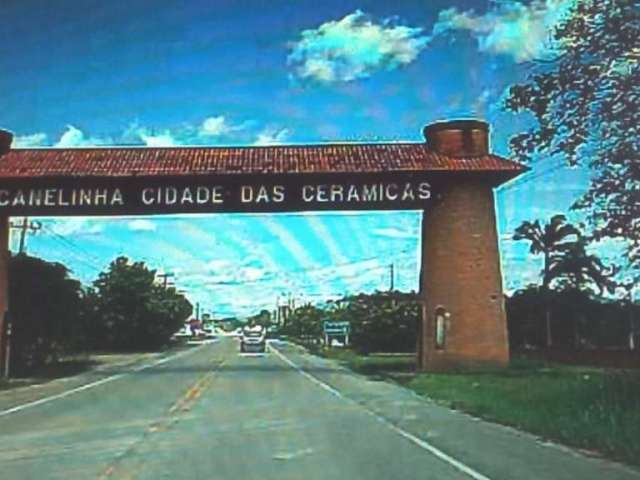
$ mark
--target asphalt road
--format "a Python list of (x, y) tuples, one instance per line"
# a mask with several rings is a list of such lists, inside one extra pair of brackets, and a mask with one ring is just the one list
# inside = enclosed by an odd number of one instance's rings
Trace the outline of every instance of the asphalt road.
[[(226, 338), (149, 366), (103, 372), (103, 377), (65, 395), (0, 410), (0, 479), (189, 479), (366, 480), (540, 478), (533, 467), (542, 460), (532, 448), (528, 466), (523, 459), (517, 473), (507, 460), (501, 470), (497, 464), (510, 455), (498, 441), (492, 469), (476, 455), (448, 447), (440, 448), (426, 436), (401, 426), (401, 421), (375, 407), (375, 400), (368, 406), (366, 398), (391, 398), (396, 406), (430, 409), (436, 408), (416, 399), (405, 401), (400, 387), (370, 382), (325, 362), (316, 360), (290, 347), (279, 347), (263, 355), (239, 355), (237, 341)], [(633, 471), (573, 455), (567, 467), (571, 469), (574, 461), (599, 478), (639, 478)], [(414, 412), (405, 421), (423, 414)], [(482, 432), (477, 423), (471, 427)]]

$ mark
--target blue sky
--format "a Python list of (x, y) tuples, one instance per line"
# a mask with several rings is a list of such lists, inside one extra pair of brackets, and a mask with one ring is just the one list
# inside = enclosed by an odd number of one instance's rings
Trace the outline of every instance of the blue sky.
[[(132, 0), (121, 2), (54, 0), (44, 1), (4, 0), (0, 6), (0, 89), (3, 93), (0, 126), (16, 133), (14, 147), (128, 145), (234, 145), (352, 141), (420, 141), (423, 125), (441, 119), (479, 117), (492, 123), (492, 151), (508, 157), (508, 137), (528, 126), (531, 118), (505, 113), (500, 106), (506, 87), (525, 78), (533, 67), (532, 59), (549, 57), (557, 47), (548, 42), (548, 33), (573, 0), (384, 2), (380, 1), (192, 1)], [(245, 314), (275, 306), (277, 297), (288, 293), (313, 302), (349, 293), (386, 288), (389, 283), (388, 264), (395, 263), (396, 286), (404, 290), (417, 289), (417, 277), (420, 215), (414, 211), (370, 214), (229, 215), (103, 219), (40, 219), (46, 227), (28, 240), (29, 253), (68, 264), (75, 275), (87, 284), (119, 253), (146, 261), (154, 268), (175, 273), (177, 286), (216, 315)], [(505, 285), (509, 291), (537, 280), (539, 260), (526, 255), (527, 245), (509, 237), (521, 220), (544, 218), (566, 210), (587, 186), (588, 171), (564, 167), (552, 157), (535, 165), (532, 172), (499, 189), (496, 197)]]

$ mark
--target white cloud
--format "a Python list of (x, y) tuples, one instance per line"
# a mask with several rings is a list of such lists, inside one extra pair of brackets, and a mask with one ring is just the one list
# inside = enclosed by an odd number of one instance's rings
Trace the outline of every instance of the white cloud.
[(419, 237), (419, 233), (414, 231), (406, 230), (402, 230), (390, 227), (391, 228), (381, 228), (373, 229), (371, 233), (376, 236), (386, 237), (393, 238), (409, 238), (416, 239)]
[(131, 221), (127, 223), (129, 230), (137, 232), (150, 232), (156, 230), (156, 224), (150, 220), (144, 219), (136, 219)]
[(19, 136), (15, 136), (12, 143), (12, 148), (25, 148), (42, 146), (46, 145), (47, 141), (47, 135), (44, 133), (35, 133), (31, 134)]
[(565, 15), (575, 2), (575, 0), (534, 0), (528, 4), (517, 2), (500, 2), (497, 9), (479, 15), (474, 10), (460, 11), (455, 7), (441, 11), (433, 30), (433, 36), (439, 35), (453, 31), (468, 31), (477, 39), (479, 51), (510, 56), (517, 62), (547, 58), (554, 54), (557, 45), (553, 45), (551, 39), (552, 30)]
[(308, 274), (311, 277), (318, 279), (323, 279), (327, 282), (337, 278), (346, 279), (352, 277), (353, 282), (361, 282), (366, 277), (370, 276), (371, 272), (375, 272), (376, 279), (379, 276), (378, 273), (382, 267), (387, 268), (383, 260), (374, 258), (357, 262), (353, 262), (341, 265), (332, 265), (314, 271)]
[[(91, 136), (81, 129), (73, 125), (67, 125), (66, 129), (57, 141), (52, 144), (56, 147), (65, 148), (116, 145), (132, 145), (154, 147), (168, 147), (188, 145), (211, 145), (220, 139), (238, 141), (247, 144), (251, 142), (251, 137), (254, 136), (256, 145), (278, 144), (283, 142), (290, 136), (290, 130), (285, 128), (278, 129), (269, 126), (260, 131), (255, 126), (255, 121), (248, 120), (237, 124), (229, 122), (224, 115), (207, 117), (199, 124), (192, 124), (186, 123), (174, 128), (166, 128), (158, 130), (142, 125), (136, 121), (112, 137), (108, 136)], [(14, 137), (13, 148), (24, 148), (51, 145), (46, 133), (39, 132), (31, 134)]]
[(47, 220), (42, 220), (46, 225), (58, 235), (78, 237), (79, 236), (89, 236), (98, 234), (103, 232), (105, 226), (101, 222), (82, 218), (65, 218), (67, 219)]
[(198, 132), (201, 137), (215, 137), (227, 135), (244, 130), (247, 125), (243, 124), (234, 125), (229, 123), (223, 115), (218, 115), (220, 116), (209, 117), (204, 120), (200, 126)]
[(204, 271), (194, 271), (187, 275), (181, 277), (181, 281), (192, 286), (205, 287), (211, 287), (223, 285), (242, 285), (249, 282), (255, 282), (264, 278), (268, 273), (266, 269), (260, 267), (250, 266), (243, 266), (238, 262), (222, 259), (208, 261), (204, 266)]
[(215, 259), (208, 262), (205, 267), (211, 272), (216, 272), (227, 269), (232, 268), (235, 264), (229, 260), (221, 259)]
[(83, 131), (71, 125), (67, 125), (67, 130), (63, 133), (58, 141), (54, 146), (62, 148), (67, 148), (104, 145), (113, 144), (113, 140), (109, 138), (91, 137), (87, 137)]
[(84, 145), (85, 138), (83, 132), (77, 128), (69, 124), (66, 131), (64, 132), (55, 146), (58, 147), (72, 147)]
[(144, 127), (139, 127), (136, 131), (138, 136), (146, 146), (153, 147), (171, 147), (180, 144), (180, 143), (175, 137), (173, 133), (169, 130), (164, 130), (159, 133), (155, 133)]
[(248, 128), (251, 122), (246, 122), (239, 124), (233, 124), (228, 121), (224, 115), (206, 117), (200, 125), (184, 124), (177, 128), (164, 129), (157, 132), (136, 122), (132, 123), (122, 135), (122, 139), (127, 143), (142, 143), (147, 146), (152, 147), (167, 147), (185, 145), (193, 145), (210, 144), (212, 140), (221, 137), (227, 137), (243, 131)]
[(280, 129), (276, 129), (268, 127), (259, 133), (253, 145), (274, 145), (284, 143), (289, 137), (291, 133), (289, 129), (285, 128)]
[(239, 276), (243, 279), (250, 282), (252, 281), (256, 281), (264, 277), (266, 273), (263, 269), (255, 267), (245, 267), (239, 271)]
[(373, 73), (380, 70), (392, 70), (414, 61), (430, 40), (427, 36), (422, 35), (423, 29), (399, 25), (392, 19), (385, 19), (380, 24), (373, 23), (369, 16), (359, 10), (352, 13), (339, 20), (326, 22), (317, 28), (303, 31), (300, 40), (292, 44), (292, 50), (288, 57), (288, 63), (297, 77), (324, 82), (346, 82), (368, 77)]

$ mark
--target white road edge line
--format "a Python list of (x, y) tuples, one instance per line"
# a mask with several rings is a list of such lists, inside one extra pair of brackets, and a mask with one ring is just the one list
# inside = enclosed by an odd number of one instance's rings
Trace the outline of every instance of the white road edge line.
[(419, 447), (427, 451), (475, 480), (491, 480), (490, 478), (474, 470), (470, 467), (459, 461), (422, 439), (395, 425), (385, 418), (372, 411), (361, 404), (344, 395), (336, 389), (320, 380), (314, 376), (305, 371), (273, 346), (269, 345), (270, 349), (284, 362), (293, 368), (299, 373), (313, 383), (337, 397), (359, 406), (366, 412), (395, 432), (404, 438), (410, 441)]
[[(118, 379), (130, 374), (131, 372), (118, 374), (65, 391), (58, 394), (47, 397), (41, 399), (16, 406), (2, 411), (0, 411), (0, 417), (1, 417), (43, 404), (72, 395), (79, 392), (93, 388)], [(173, 360), (195, 351), (202, 347), (197, 347), (196, 349), (184, 351), (168, 357), (165, 357), (152, 363), (138, 367), (132, 370), (132, 372), (139, 372), (165, 363), (171, 360)]]

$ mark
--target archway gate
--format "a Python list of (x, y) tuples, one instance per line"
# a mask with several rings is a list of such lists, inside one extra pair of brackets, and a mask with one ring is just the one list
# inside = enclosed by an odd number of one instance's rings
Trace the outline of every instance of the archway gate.
[(11, 149), (12, 134), (0, 130), (0, 326), (0, 347), (5, 345), (9, 246), (9, 216), (143, 215), (150, 214), (340, 210), (419, 210), (423, 211), (420, 292), (423, 308), (422, 323), (418, 340), (418, 366), (425, 371), (483, 364), (506, 365), (509, 355), (495, 215), (493, 188), (525, 171), (522, 165), (488, 153), (488, 124), (474, 120), (458, 120), (428, 125), (424, 130), (426, 143), (329, 144), (246, 147), (223, 147)]

